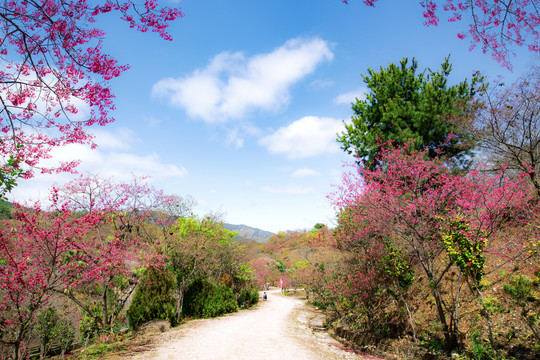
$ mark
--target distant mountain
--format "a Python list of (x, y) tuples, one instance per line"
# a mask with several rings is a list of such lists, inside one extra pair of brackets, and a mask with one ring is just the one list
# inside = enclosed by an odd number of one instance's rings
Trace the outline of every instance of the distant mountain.
[(231, 231), (235, 231), (239, 234), (237, 240), (246, 242), (255, 241), (258, 243), (262, 243), (267, 242), (274, 233), (255, 228), (244, 225), (240, 225), (228, 224), (225, 223), (223, 226)]

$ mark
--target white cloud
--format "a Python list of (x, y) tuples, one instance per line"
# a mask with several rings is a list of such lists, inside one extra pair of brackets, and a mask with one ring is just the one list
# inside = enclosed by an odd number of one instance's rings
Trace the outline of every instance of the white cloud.
[(132, 174), (140, 176), (145, 175), (149, 175), (153, 178), (173, 177), (178, 178), (184, 177), (187, 173), (187, 171), (184, 167), (171, 164), (162, 163), (156, 153), (154, 153), (144, 156), (125, 153), (111, 153), (107, 155), (106, 164), (106, 168), (99, 172), (108, 176), (112, 176), (116, 179), (125, 181), (130, 179)]
[(92, 150), (87, 146), (79, 144), (73, 144), (67, 146), (56, 148), (51, 152), (52, 158), (45, 161), (43, 161), (44, 165), (53, 165), (59, 161), (70, 161), (78, 158), (82, 163), (76, 168), (78, 172), (87, 172), (98, 173), (106, 177), (113, 177), (120, 181), (131, 179), (132, 174), (139, 175), (150, 175), (153, 177), (182, 177), (187, 174), (187, 170), (183, 167), (172, 164), (162, 163), (156, 153), (143, 156), (125, 152), (106, 151), (99, 148)]
[(155, 128), (160, 125), (162, 121), (160, 119), (153, 117), (144, 117), (143, 119), (147, 124), (149, 127), (154, 128)]
[(315, 189), (312, 187), (307, 187), (302, 185), (294, 184), (288, 184), (286, 185), (277, 187), (269, 186), (261, 187), (261, 191), (265, 192), (281, 194), (296, 195), (302, 195), (314, 193)]
[(240, 52), (233, 53), (223, 52), (214, 57), (207, 67), (195, 70), (192, 74), (178, 78), (166, 78), (161, 80), (153, 86), (152, 95), (167, 98), (170, 104), (177, 107), (184, 108), (189, 116), (203, 119), (206, 123), (213, 123), (242, 118), (250, 111), (257, 110), (276, 111), (288, 104), (290, 97), (289, 88), (308, 74), (312, 73), (321, 62), (332, 60), (333, 56), (326, 41), (318, 38), (305, 39), (300, 37), (290, 40), (270, 53), (262, 54), (247, 58)]
[(236, 129), (229, 130), (227, 133), (226, 138), (226, 143), (229, 144), (233, 144), (237, 149), (242, 148), (244, 143), (244, 139), (240, 132), (238, 128), (234, 128)]
[[(66, 161), (80, 160), (80, 165), (75, 169), (80, 173), (90, 172), (98, 174), (106, 178), (113, 177), (117, 181), (128, 181), (134, 176), (150, 175), (153, 182), (161, 179), (182, 178), (188, 173), (184, 167), (173, 164), (162, 162), (157, 154), (139, 155), (124, 151), (129, 149), (134, 139), (130, 130), (126, 129), (120, 129), (115, 134), (102, 131), (97, 134), (96, 139), (101, 141), (102, 146), (92, 150), (88, 145), (78, 144), (72, 144), (52, 149), (51, 158), (42, 160), (39, 165), (43, 167), (55, 167), (59, 162)], [(33, 178), (26, 180), (21, 180), (19, 184), (9, 196), (10, 201), (23, 201), (30, 199), (46, 201), (49, 195), (49, 189), (55, 184), (62, 185), (77, 175), (63, 173), (59, 174), (36, 174)]]
[(366, 99), (366, 95), (369, 91), (369, 89), (365, 87), (363, 87), (352, 91), (341, 94), (334, 98), (334, 103), (339, 104), (348, 104), (355, 103), (357, 99), (361, 100), (365, 100)]
[(122, 150), (128, 150), (133, 142), (135, 142), (135, 135), (133, 131), (127, 128), (121, 128), (112, 132), (99, 129), (94, 129), (90, 131), (94, 137), (94, 141), (101, 149)]
[(280, 128), (274, 133), (259, 140), (259, 144), (267, 148), (270, 153), (275, 154), (281, 154), (290, 159), (306, 158), (327, 153), (334, 153), (339, 151), (339, 147), (336, 140), (337, 133), (343, 130), (343, 124), (341, 120), (330, 118), (321, 118), (313, 116), (308, 116), (296, 121), (285, 127)]
[(224, 140), (226, 145), (232, 145), (238, 149), (242, 148), (246, 137), (258, 137), (261, 135), (262, 131), (258, 128), (252, 124), (246, 121), (242, 121), (242, 122), (231, 125), (224, 126), (219, 130), (219, 134), (217, 137)]
[(330, 80), (326, 80), (318, 79), (310, 83), (309, 87), (313, 90), (318, 90), (330, 87), (334, 85), (334, 82)]
[(103, 151), (97, 150), (98, 149), (92, 150), (89, 145), (83, 144), (68, 144), (70, 145), (52, 148), (50, 154), (52, 158), (40, 160), (39, 165), (40, 167), (49, 168), (53, 168), (57, 167), (59, 162), (68, 162), (77, 160), (85, 166), (93, 166), (98, 165), (104, 161), (103, 156)]
[(319, 176), (321, 175), (316, 171), (312, 169), (306, 168), (295, 170), (291, 176), (294, 178), (304, 177)]

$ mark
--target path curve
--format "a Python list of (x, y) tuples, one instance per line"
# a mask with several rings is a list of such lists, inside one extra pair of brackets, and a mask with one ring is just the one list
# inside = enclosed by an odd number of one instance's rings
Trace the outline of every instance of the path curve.
[(314, 332), (309, 326), (309, 314), (306, 310), (304, 301), (282, 296), (278, 290), (269, 291), (268, 301), (262, 301), (256, 308), (242, 311), (219, 318), (191, 321), (188, 325), (167, 332), (159, 344), (153, 349), (130, 358), (130, 360), (163, 360), (198, 359), (241, 360), (246, 359), (280, 360), (284, 359), (333, 360), (374, 359), (374, 357), (363, 357), (341, 349), (340, 344), (323, 332)]

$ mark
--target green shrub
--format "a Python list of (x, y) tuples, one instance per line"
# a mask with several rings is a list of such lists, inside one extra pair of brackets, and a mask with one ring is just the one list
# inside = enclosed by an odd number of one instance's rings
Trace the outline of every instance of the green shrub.
[(38, 316), (38, 320), (35, 329), (39, 339), (40, 343), (40, 358), (44, 358), (48, 353), (52, 345), (54, 340), (58, 337), (59, 328), (58, 327), (60, 318), (55, 308), (47, 308)]
[(183, 314), (185, 316), (192, 317), (207, 318), (219, 316), (228, 313), (236, 311), (237, 307), (237, 303), (232, 290), (224, 285), (216, 285), (205, 279), (197, 279), (188, 288), (184, 297)]
[(12, 219), (13, 217), (12, 211), (12, 207), (11, 203), (7, 202), (3, 200), (0, 200), (0, 218), (1, 220), (8, 219)]
[(243, 288), (237, 300), (239, 308), (248, 308), (258, 303), (259, 299), (259, 294), (258, 289), (253, 287), (248, 287), (250, 288)]
[(540, 307), (540, 297), (536, 288), (536, 282), (525, 276), (520, 275), (511, 277), (511, 282), (503, 284), (504, 291), (511, 296), (514, 302), (519, 308), (521, 317), (525, 322), (532, 332), (537, 341), (540, 342), (540, 334), (538, 330), (540, 323), (540, 315), (538, 311)]
[(500, 313), (504, 312), (504, 308), (501, 303), (498, 299), (494, 297), (490, 297), (486, 296), (484, 299), (484, 309), (492, 313)]
[(224, 285), (220, 285), (215, 287), (209, 298), (208, 305), (203, 313), (203, 317), (213, 317), (222, 315), (228, 313), (235, 312), (237, 309), (237, 304), (236, 299), (232, 290), (228, 287)]
[(325, 301), (318, 299), (316, 301), (315, 299), (312, 303), (315, 307), (321, 310), (327, 310), (328, 306), (328, 305)]
[(214, 285), (208, 281), (204, 279), (197, 279), (189, 286), (184, 297), (184, 301), (182, 310), (183, 316), (202, 317), (203, 310), (208, 297)]
[(174, 290), (176, 287), (176, 279), (169, 269), (149, 267), (145, 271), (135, 292), (133, 297), (133, 301), (127, 311), (128, 322), (131, 329), (136, 329), (144, 323), (154, 320), (169, 320), (171, 325), (175, 325), (175, 307), (176, 301), (174, 297)]
[(61, 317), (56, 309), (51, 307), (43, 311), (38, 317), (35, 329), (36, 334), (40, 343), (40, 360), (46, 357), (50, 351), (60, 351), (62, 357), (71, 347), (75, 339), (75, 329), (72, 323), (67, 319)]
[(72, 347), (75, 340), (75, 328), (71, 321), (67, 319), (60, 319), (58, 326), (58, 335), (57, 342), (60, 347), (61, 353), (61, 358), (64, 358), (64, 354), (69, 351)]
[(475, 360), (502, 360), (503, 358), (492, 349), (487, 339), (482, 339), (478, 330), (474, 330), (471, 334), (471, 341), (470, 350)]
[[(83, 340), (87, 343), (102, 332), (104, 330), (100, 317), (93, 317), (85, 311), (82, 315), (81, 320), (79, 326), (79, 330), (81, 334)], [(101, 310), (97, 304), (94, 303), (89, 306), (94, 314), (98, 314)]]
[(520, 275), (516, 276), (511, 276), (511, 283), (507, 283), (503, 284), (504, 291), (512, 297), (519, 305), (523, 305), (527, 302), (532, 302), (536, 301), (535, 296), (533, 281), (529, 278), (525, 276)]

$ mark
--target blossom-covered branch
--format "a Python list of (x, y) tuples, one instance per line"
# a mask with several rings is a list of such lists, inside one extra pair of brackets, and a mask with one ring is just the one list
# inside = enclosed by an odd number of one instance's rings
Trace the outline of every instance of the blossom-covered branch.
[[(52, 148), (73, 143), (84, 143), (93, 146), (92, 137), (83, 129), (88, 126), (107, 124), (115, 120), (109, 113), (114, 109), (114, 99), (108, 81), (122, 74), (129, 66), (119, 65), (113, 57), (103, 52), (102, 40), (106, 34), (93, 25), (97, 17), (104, 13), (115, 12), (133, 28), (144, 32), (150, 30), (157, 33), (166, 40), (172, 40), (166, 30), (169, 22), (183, 16), (178, 8), (159, 7), (156, 0), (148, 0), (142, 6), (130, 1), (122, 2), (108, 0), (92, 2), (85, 0), (45, 0), (11, 1), (7, 0), (0, 3), (0, 155), (2, 159), (0, 173), (0, 195), (6, 194), (14, 185), (17, 177), (31, 177), (40, 160), (49, 157)], [(61, 163), (57, 168), (42, 168), (42, 172), (55, 172), (72, 171), (77, 161)]]
[[(495, 60), (511, 70), (511, 57), (514, 53), (511, 49), (514, 45), (527, 47), (531, 52), (540, 53), (540, 47), (540, 8), (537, 0), (495, 0), (491, 1), (483, 0), (420, 0), (423, 11), (426, 26), (437, 26), (440, 20), (441, 11), (447, 13), (447, 20), (451, 22), (468, 21), (468, 29), (457, 34), (460, 39), (471, 38), (470, 50), (479, 45), (484, 53), (490, 53)], [(366, 5), (373, 7), (378, 0), (362, 0)], [(346, 4), (349, 0), (341, 0)]]

